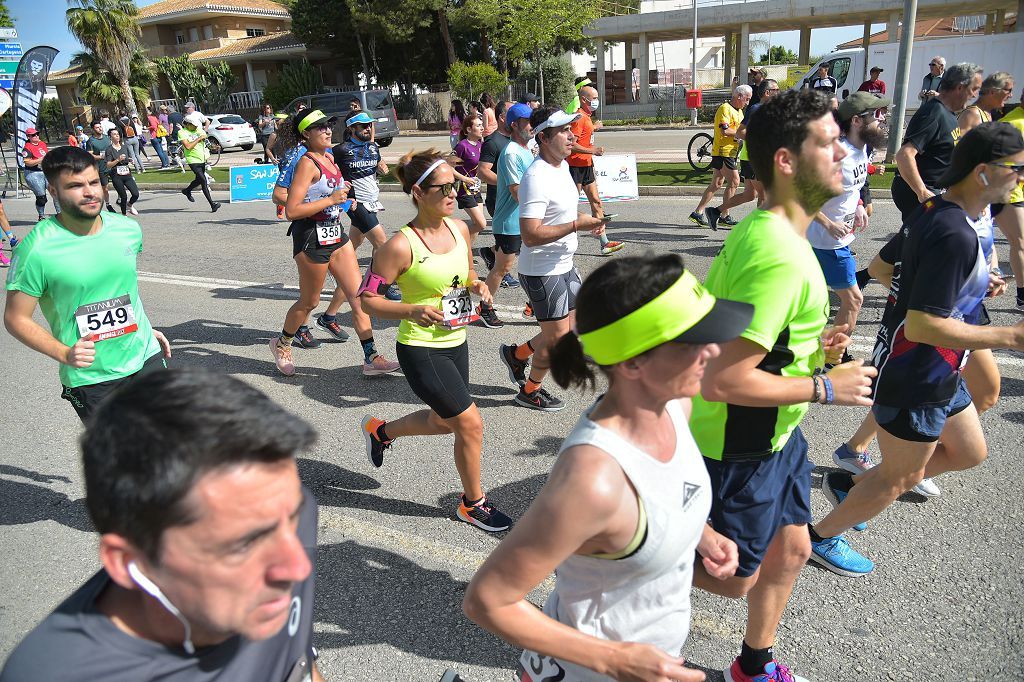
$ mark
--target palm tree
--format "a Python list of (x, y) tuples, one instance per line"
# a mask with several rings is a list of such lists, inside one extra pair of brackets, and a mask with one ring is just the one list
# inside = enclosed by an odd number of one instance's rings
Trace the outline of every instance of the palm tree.
[(141, 32), (136, 20), (138, 9), (133, 0), (69, 0), (69, 8), (66, 13), (66, 19), (69, 30), (95, 58), (97, 65), (111, 74), (120, 92), (119, 100), (123, 102), (129, 114), (133, 116), (138, 114), (130, 83), (132, 59), (140, 50), (140, 39)]
[[(120, 85), (91, 52), (79, 52), (72, 59), (71, 63), (81, 67), (83, 72), (77, 79), (76, 83), (84, 99), (93, 104), (114, 104), (122, 100), (122, 93)], [(134, 102), (146, 102), (149, 96), (149, 88), (158, 82), (154, 64), (141, 52), (135, 52), (130, 65), (130, 82)]]

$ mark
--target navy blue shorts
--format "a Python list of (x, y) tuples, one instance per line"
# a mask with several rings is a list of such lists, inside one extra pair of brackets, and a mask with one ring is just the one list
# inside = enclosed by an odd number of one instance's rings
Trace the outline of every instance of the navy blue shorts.
[(811, 472), (815, 466), (807, 457), (808, 445), (798, 427), (780, 451), (760, 461), (722, 461), (705, 458), (713, 493), (710, 519), (713, 529), (734, 541), (738, 545), (739, 565), (735, 575), (742, 577), (753, 575), (759, 567), (770, 543), (779, 529), (784, 526), (809, 524), (812, 518), (810, 504)]
[(965, 410), (973, 401), (965, 382), (961, 376), (954, 395), (947, 404), (938, 406), (927, 406), (912, 408), (901, 408), (885, 406), (876, 402), (872, 407), (872, 412), (879, 426), (892, 435), (903, 440), (915, 442), (937, 442), (948, 418)]

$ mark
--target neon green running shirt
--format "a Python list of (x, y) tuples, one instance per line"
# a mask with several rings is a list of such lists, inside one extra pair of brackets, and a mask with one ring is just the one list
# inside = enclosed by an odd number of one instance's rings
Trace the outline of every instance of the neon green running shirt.
[[(756, 210), (733, 229), (712, 264), (705, 282), (706, 288), (715, 296), (754, 304), (755, 312), (751, 324), (741, 336), (763, 348), (768, 353), (758, 368), (782, 376), (810, 376), (824, 361), (821, 337), (829, 312), (827, 288), (820, 266), (807, 240), (795, 233), (786, 220), (766, 211)], [(724, 452), (733, 455), (772, 453), (782, 449), (808, 409), (808, 403), (766, 408), (747, 407), (706, 401), (699, 395), (693, 399), (691, 429), (704, 457), (721, 460)]]
[(42, 221), (17, 245), (7, 277), (6, 288), (23, 292), (38, 299), (40, 308), (55, 338), (70, 347), (86, 334), (94, 336), (96, 356), (92, 366), (77, 369), (61, 363), (59, 372), (62, 384), (71, 388), (124, 378), (138, 372), (148, 358), (161, 351), (144, 310), (138, 293), (136, 259), (142, 248), (142, 231), (138, 223), (132, 219), (104, 211), (102, 229), (94, 235), (80, 236), (66, 229), (53, 216)]

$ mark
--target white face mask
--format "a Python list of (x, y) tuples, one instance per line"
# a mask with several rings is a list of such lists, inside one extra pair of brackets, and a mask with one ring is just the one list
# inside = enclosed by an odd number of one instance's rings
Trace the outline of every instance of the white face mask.
[(590, 108), (592, 111), (596, 111), (599, 107), (600, 103), (599, 99), (595, 98), (595, 99), (590, 100), (589, 104)]

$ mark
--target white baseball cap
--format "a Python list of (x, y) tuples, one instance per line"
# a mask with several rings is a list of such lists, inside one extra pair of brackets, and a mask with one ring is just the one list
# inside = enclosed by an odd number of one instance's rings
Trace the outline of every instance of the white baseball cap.
[(569, 114), (561, 110), (554, 112), (543, 122), (533, 128), (532, 133), (536, 134), (548, 128), (555, 128), (567, 125), (579, 119), (582, 115), (581, 113)]

